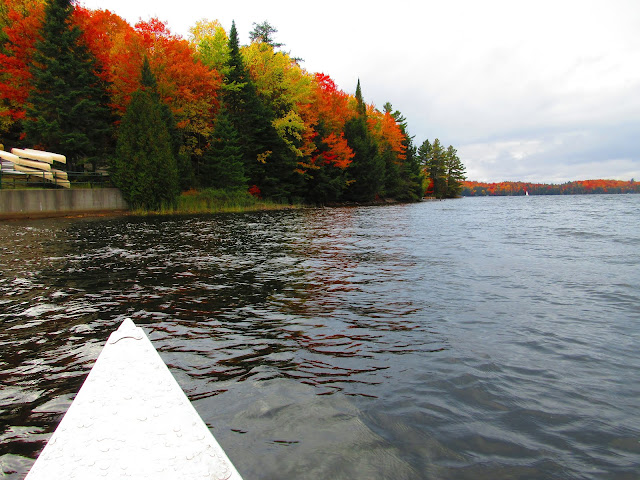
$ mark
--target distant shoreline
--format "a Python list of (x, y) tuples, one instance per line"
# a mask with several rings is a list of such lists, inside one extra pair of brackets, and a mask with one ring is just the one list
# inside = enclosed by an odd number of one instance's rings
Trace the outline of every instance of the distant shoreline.
[(585, 180), (573, 181), (560, 184), (551, 184), (527, 182), (485, 182), (467, 181), (463, 182), (461, 195), (466, 197), (479, 196), (517, 196), (536, 195), (568, 195), (591, 194), (617, 194), (640, 193), (640, 183), (633, 180), (627, 181), (600, 179), (594, 180)]

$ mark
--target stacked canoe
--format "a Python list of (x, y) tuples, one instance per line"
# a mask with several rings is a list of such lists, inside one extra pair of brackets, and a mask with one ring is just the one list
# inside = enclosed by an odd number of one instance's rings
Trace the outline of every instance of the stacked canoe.
[(66, 164), (66, 156), (55, 153), (29, 149), (24, 149), (12, 148), (11, 153), (0, 150), (0, 156), (2, 175), (7, 174), (26, 175), (39, 178), (65, 188), (70, 188), (70, 184), (67, 173), (52, 167), (57, 163)]

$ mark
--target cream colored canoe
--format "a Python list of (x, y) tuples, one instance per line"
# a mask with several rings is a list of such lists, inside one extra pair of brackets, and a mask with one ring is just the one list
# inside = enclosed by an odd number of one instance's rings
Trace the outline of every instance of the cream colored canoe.
[[(14, 164), (15, 171), (34, 176), (40, 178), (45, 179), (52, 182), (56, 185), (66, 188), (70, 188), (70, 181), (65, 178), (54, 176), (54, 173), (34, 169), (17, 164)], [(64, 175), (66, 178), (66, 173), (62, 172)]]
[(51, 181), (54, 181), (54, 177), (52, 173), (41, 170), (35, 169), (28, 167), (26, 167), (20, 164), (14, 164), (14, 170), (21, 172), (41, 178)]
[(53, 164), (53, 157), (47, 152), (40, 151), (28, 149), (24, 149), (12, 148), (12, 153), (20, 157), (25, 159), (38, 161), (45, 162), (49, 164)]
[(66, 157), (63, 155), (51, 152), (32, 149), (21, 149), (28, 157), (28, 158), (45, 161), (51, 163), (55, 161), (66, 164)]
[(44, 162), (26, 159), (18, 156), (15, 160), (11, 160), (15, 165), (19, 165), (35, 169), (42, 171), (51, 171), (51, 165)]
[(52, 169), (51, 171), (55, 176), (58, 179), (68, 180), (68, 176), (67, 172), (56, 169)]
[(54, 179), (53, 182), (55, 184), (58, 186), (60, 186), (66, 188), (71, 188), (70, 182), (69, 180), (59, 179)]
[(242, 480), (240, 475), (177, 383), (142, 329), (136, 326), (130, 319), (125, 319), (117, 331), (112, 333), (83, 385), (59, 425), (30, 471), (25, 480), (114, 479), (192, 480), (197, 479)]
[(14, 163), (16, 162), (14, 161), (20, 158), (18, 156), (8, 152), (1, 150), (0, 151), (0, 158), (6, 161), (7, 161)]

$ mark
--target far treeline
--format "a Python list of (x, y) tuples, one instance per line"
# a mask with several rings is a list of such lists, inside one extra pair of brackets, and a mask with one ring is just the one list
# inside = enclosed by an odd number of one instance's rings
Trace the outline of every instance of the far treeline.
[(365, 102), (359, 80), (353, 95), (341, 91), (327, 74), (308, 72), (273, 39), (277, 30), (267, 22), (255, 24), (248, 45), (240, 45), (235, 23), (228, 32), (216, 21), (201, 20), (191, 29), (188, 41), (171, 33), (166, 24), (155, 19), (139, 22), (133, 27), (117, 15), (105, 10), (89, 10), (70, 0), (4, 0), (0, 6), (0, 142), (8, 146), (37, 148), (66, 154), (69, 171), (108, 171), (132, 206), (153, 209), (174, 204), (181, 192), (207, 191), (238, 191), (283, 203), (330, 204), (340, 202), (372, 202), (380, 200), (416, 201), (427, 195), (442, 198), (460, 196), (465, 170), (453, 147), (444, 148), (437, 139), (415, 147), (405, 117), (387, 102), (381, 110)]
[(593, 180), (574, 181), (561, 184), (546, 184), (522, 182), (511, 182), (489, 183), (466, 181), (462, 183), (461, 196), (523, 196), (527, 194), (532, 195), (562, 195), (585, 194), (615, 194), (640, 193), (640, 182), (633, 181), (605, 180)]

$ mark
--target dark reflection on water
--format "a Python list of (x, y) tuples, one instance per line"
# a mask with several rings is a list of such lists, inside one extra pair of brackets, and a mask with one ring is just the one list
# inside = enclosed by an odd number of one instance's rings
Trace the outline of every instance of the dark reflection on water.
[(143, 326), (189, 397), (245, 478), (538, 478), (635, 478), (640, 465), (638, 313), (640, 309), (640, 196), (591, 196), (470, 199), (414, 205), (194, 217), (52, 220), (0, 223), (0, 459), (6, 478), (22, 478), (71, 402), (110, 332), (128, 315)]

